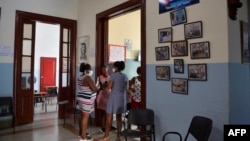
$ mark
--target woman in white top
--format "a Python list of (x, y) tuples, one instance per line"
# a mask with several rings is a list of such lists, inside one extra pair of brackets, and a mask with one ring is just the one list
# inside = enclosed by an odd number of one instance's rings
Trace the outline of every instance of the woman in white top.
[(130, 80), (129, 85), (129, 89), (130, 89), (132, 93), (131, 98), (131, 109), (140, 108), (141, 100), (141, 67), (138, 67), (137, 70), (137, 74), (139, 75), (134, 77)]

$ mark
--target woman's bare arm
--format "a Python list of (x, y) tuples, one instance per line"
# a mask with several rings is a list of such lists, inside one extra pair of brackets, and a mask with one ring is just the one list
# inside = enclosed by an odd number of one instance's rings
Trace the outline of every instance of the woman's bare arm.
[(113, 80), (109, 80), (107, 87), (109, 89), (111, 89), (113, 85)]
[(83, 81), (83, 85), (85, 85), (89, 86), (91, 90), (97, 92), (98, 90), (98, 88), (93, 81), (90, 76), (86, 76)]

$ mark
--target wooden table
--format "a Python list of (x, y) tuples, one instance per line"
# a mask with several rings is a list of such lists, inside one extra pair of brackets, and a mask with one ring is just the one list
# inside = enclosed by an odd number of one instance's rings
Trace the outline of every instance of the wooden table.
[(43, 103), (42, 109), (43, 108), (44, 108), (46, 113), (47, 111), (47, 104), (46, 99), (48, 95), (48, 93), (46, 92), (35, 92), (34, 95), (34, 100), (35, 100), (39, 99), (44, 100)]

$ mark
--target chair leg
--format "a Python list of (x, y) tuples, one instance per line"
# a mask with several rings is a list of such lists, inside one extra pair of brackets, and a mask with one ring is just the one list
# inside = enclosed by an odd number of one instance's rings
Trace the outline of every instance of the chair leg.
[(76, 114), (74, 112), (74, 124), (76, 124)]

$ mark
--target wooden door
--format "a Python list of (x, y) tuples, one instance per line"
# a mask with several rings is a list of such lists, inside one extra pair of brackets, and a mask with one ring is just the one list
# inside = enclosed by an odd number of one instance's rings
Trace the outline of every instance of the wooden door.
[(17, 72), (15, 76), (14, 75), (15, 87), (16, 88), (14, 91), (16, 94), (16, 101), (15, 99), (16, 104), (15, 108), (16, 112), (16, 123), (21, 124), (33, 122), (33, 105), (34, 75), (34, 56), (35, 34), (35, 23), (34, 21), (26, 20), (21, 20), (19, 26), (23, 27), (18, 31), (23, 34), (20, 34), (20, 38), (17, 39), (19, 43), (20, 44), (15, 44), (15, 47), (17, 47), (22, 50), (19, 51), (15, 50), (15, 58), (19, 58), (17, 63), (15, 64), (16, 72)]
[(45, 88), (45, 86), (56, 86), (56, 58), (50, 57), (41, 57), (40, 60), (40, 91), (46, 91)]
[[(35, 37), (35, 22), (37, 21), (54, 24), (60, 24), (60, 37), (59, 60), (59, 82), (58, 84), (59, 100), (66, 100), (66, 99), (70, 101), (69, 106), (73, 106), (73, 100), (75, 97), (75, 88), (76, 84), (75, 80), (76, 76), (76, 59), (76, 29), (77, 21), (73, 20), (50, 16), (32, 13), (21, 11), (16, 11), (15, 39), (14, 62), (13, 92), (14, 103), (15, 121), (16, 125), (33, 122), (34, 106), (33, 100), (34, 96), (34, 59)], [(63, 118), (66, 109), (62, 106), (59, 106), (59, 118)], [(30, 79), (29, 83), (25, 83)], [(66, 64), (66, 67), (62, 67)]]

